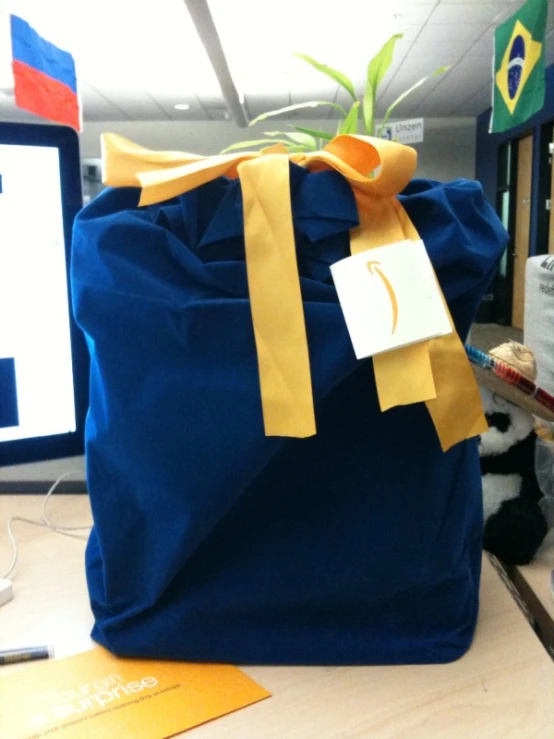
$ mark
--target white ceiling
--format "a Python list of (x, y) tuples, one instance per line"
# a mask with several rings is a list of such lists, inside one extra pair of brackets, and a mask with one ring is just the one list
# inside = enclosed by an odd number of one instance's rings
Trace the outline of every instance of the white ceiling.
[[(267, 110), (313, 99), (333, 100), (348, 104), (348, 95), (290, 54), (297, 50), (350, 74), (361, 95), (368, 60), (392, 32), (403, 31), (405, 36), (397, 45), (394, 62), (383, 83), (378, 100), (378, 114), (415, 81), (443, 65), (454, 65), (448, 73), (434, 78), (413, 94), (399, 110), (400, 116), (474, 116), (490, 106), (493, 29), (521, 6), (524, 0), (343, 0), (327, 10), (320, 0), (208, 0), (236, 86), (242, 95), (250, 119)], [(7, 17), (11, 11), (27, 19), (43, 36), (75, 54), (86, 121), (222, 120), (229, 116), (213, 70), (182, 0), (0, 0), (0, 88), (9, 86), (9, 43)], [(15, 109), (12, 96), (0, 94), (0, 120), (33, 118)], [(547, 64), (554, 63), (554, 0), (549, 0)], [(309, 108), (301, 117), (321, 117), (321, 111)], [(188, 111), (176, 111), (175, 103), (188, 103)]]

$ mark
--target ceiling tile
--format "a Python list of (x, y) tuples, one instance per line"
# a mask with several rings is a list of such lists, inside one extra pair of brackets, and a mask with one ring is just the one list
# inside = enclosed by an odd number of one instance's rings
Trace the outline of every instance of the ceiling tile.
[(481, 24), (476, 23), (434, 24), (430, 23), (423, 28), (421, 33), (418, 37), (418, 42), (424, 42), (436, 47), (436, 45), (447, 46), (450, 42), (475, 41), (481, 36), (488, 26), (486, 23)]
[(122, 90), (118, 85), (106, 85), (105, 83), (99, 91), (106, 99), (124, 113), (126, 117), (132, 120), (166, 120), (170, 118), (161, 106), (156, 103), (148, 93), (138, 85), (129, 86)]
[[(438, 84), (437, 79), (433, 78), (428, 80), (418, 88), (417, 88), (406, 97), (401, 104), (402, 108), (401, 114), (404, 116), (404, 108), (411, 105), (420, 104), (429, 98), (430, 95)], [(410, 84), (404, 84), (400, 83), (396, 88), (391, 87), (383, 97), (378, 100), (378, 107), (388, 108), (393, 102), (410, 88)]]
[(436, 87), (425, 99), (425, 106), (429, 103), (437, 103), (439, 102), (450, 109), (455, 108), (459, 100), (463, 100), (473, 96), (480, 88), (480, 84), (473, 84), (469, 82), (462, 87), (458, 88), (456, 94), (454, 95), (449, 87), (445, 85)]
[(441, 101), (433, 102), (428, 100), (423, 107), (414, 113), (414, 117), (448, 117), (449, 113), (449, 106)]
[(469, 52), (475, 42), (475, 39), (464, 39), (466, 40), (454, 39), (448, 40), (448, 43), (440, 44), (434, 44), (430, 49), (430, 44), (422, 40), (418, 39), (411, 48), (403, 66), (417, 60), (423, 60), (427, 58), (440, 59), (444, 59), (442, 65), (450, 64)]
[[(293, 112), (289, 117), (294, 120), (304, 119), (308, 120), (315, 120), (319, 119), (326, 118), (328, 114), (323, 112), (324, 108), (317, 107), (315, 108), (308, 108), (295, 112)], [(334, 113), (332, 117), (335, 117)]]
[(208, 118), (209, 120), (218, 121), (231, 121), (231, 116), (226, 106), (224, 107), (217, 107), (211, 108), (207, 110)]
[(476, 115), (491, 107), (491, 101), (492, 83), (489, 82), (472, 95), (471, 95), (464, 99), (460, 99), (458, 103), (453, 109), (456, 114), (460, 113), (463, 114)]
[[(289, 96), (287, 92), (286, 94), (264, 95), (245, 95), (245, 106), (251, 120), (260, 115), (267, 112), (285, 107), (289, 105)], [(278, 118), (273, 119), (269, 119), (266, 125), (273, 128), (274, 124), (273, 121), (281, 120)]]
[(399, 22), (399, 31), (403, 36), (401, 40), (397, 42), (397, 49), (401, 47), (404, 43), (412, 42), (419, 34), (423, 26), (420, 24), (412, 24), (406, 25)]
[[(391, 83), (383, 95), (383, 99), (392, 101), (396, 97), (408, 89), (425, 76), (429, 75), (429, 70), (426, 70), (427, 75), (423, 71), (417, 72), (411, 69), (407, 63), (395, 76)], [(441, 82), (445, 75), (431, 76), (418, 88), (410, 95), (420, 95), (425, 96)]]
[(479, 58), (474, 59), (470, 57), (455, 65), (445, 76), (445, 83), (452, 88), (451, 92), (456, 93), (458, 85), (463, 86), (466, 82), (475, 83), (482, 85), (491, 79), (491, 65), (487, 60)]
[(129, 120), (130, 116), (85, 81), (80, 81), (79, 86), (83, 107), (83, 116), (85, 120), (105, 121), (124, 120)]
[[(426, 23), (431, 16), (436, 6), (437, 2), (430, 1), (420, 3), (396, 1), (388, 2), (389, 11), (394, 14), (399, 26), (407, 26), (416, 24), (420, 25)], [(363, 5), (369, 10), (370, 3), (366, 1)], [(383, 4), (380, 10), (383, 11)]]
[(484, 57), (488, 59), (492, 62), (494, 50), (492, 36), (487, 35), (478, 40), (469, 50), (468, 55), (474, 58), (479, 57)]
[(499, 15), (505, 11), (508, 0), (502, 0), (495, 2), (489, 2), (485, 0), (484, 2), (467, 4), (453, 3), (446, 1), (436, 6), (429, 20), (430, 24), (453, 24), (451, 23), (471, 24), (476, 23), (489, 25), (496, 22)]
[[(300, 91), (291, 86), (290, 95), (291, 104), (295, 104), (313, 101), (333, 101), (338, 91), (338, 86), (330, 80), (325, 85), (325, 78), (320, 77), (318, 81), (319, 84), (315, 85), (310, 89)], [(353, 101), (344, 90), (346, 101)], [(362, 86), (357, 90), (360, 94), (364, 91)]]
[(484, 112), (490, 108), (488, 104), (483, 106), (476, 102), (469, 101), (461, 107), (459, 111), (455, 111), (455, 115), (474, 117), (476, 117)]
[(225, 105), (225, 101), (221, 93), (217, 94), (211, 94), (199, 93), (197, 96), (200, 103), (204, 108), (216, 107), (220, 107)]
[[(178, 95), (171, 93), (161, 92), (148, 90), (147, 92), (153, 101), (166, 113), (167, 117), (173, 120), (192, 121), (205, 120), (207, 116), (206, 111), (196, 96), (186, 95)], [(183, 103), (190, 107), (186, 110), (176, 110), (174, 106), (178, 103)]]

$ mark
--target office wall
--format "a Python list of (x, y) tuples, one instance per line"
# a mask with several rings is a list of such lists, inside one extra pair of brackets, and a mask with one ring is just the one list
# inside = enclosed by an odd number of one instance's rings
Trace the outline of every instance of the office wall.
[[(100, 134), (106, 131), (118, 133), (138, 143), (153, 149), (176, 149), (211, 155), (235, 142), (263, 137), (263, 130), (274, 130), (283, 127), (283, 122), (272, 122), (259, 125), (253, 128), (239, 129), (231, 122), (217, 121), (195, 122), (168, 121), (160, 122), (130, 122), (87, 123), (81, 137), (81, 154), (84, 159), (95, 159), (100, 157)], [(425, 118), (425, 135), (423, 143), (415, 145), (419, 155), (417, 176), (446, 181), (458, 177), (474, 178), (475, 169), (475, 122), (473, 118)], [(298, 124), (333, 132), (336, 126), (336, 121), (298, 121)]]
[(493, 205), (496, 201), (498, 165), (498, 153), (500, 146), (508, 142), (516, 140), (528, 134), (534, 133), (533, 160), (533, 170), (530, 239), (530, 256), (536, 255), (537, 251), (538, 226), (540, 209), (544, 207), (544, 203), (539, 203), (538, 197), (539, 183), (541, 150), (540, 143), (542, 125), (554, 121), (554, 65), (550, 65), (546, 70), (545, 78), (546, 84), (544, 108), (522, 125), (499, 134), (488, 134), (490, 110), (485, 111), (476, 118), (476, 125), (475, 170), (477, 179), (481, 182), (490, 201)]

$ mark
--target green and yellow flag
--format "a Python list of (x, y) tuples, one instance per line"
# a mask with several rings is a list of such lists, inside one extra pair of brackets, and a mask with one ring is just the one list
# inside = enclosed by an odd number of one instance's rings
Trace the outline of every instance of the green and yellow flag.
[(493, 108), (490, 125), (490, 132), (494, 133), (508, 130), (522, 123), (543, 107), (545, 95), (545, 34), (547, 15), (547, 0), (528, 0), (517, 12), (495, 30), (494, 45)]

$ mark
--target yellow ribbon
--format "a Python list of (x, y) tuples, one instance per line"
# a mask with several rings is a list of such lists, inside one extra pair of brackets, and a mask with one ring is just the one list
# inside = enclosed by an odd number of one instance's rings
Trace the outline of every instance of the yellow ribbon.
[[(292, 223), (289, 181), (289, 160), (314, 171), (331, 168), (341, 173), (354, 190), (361, 225), (351, 232), (351, 251), (355, 253), (396, 241), (419, 238), (413, 224), (395, 196), (407, 185), (415, 170), (416, 154), (413, 149), (385, 140), (346, 135), (336, 137), (321, 151), (289, 155), (281, 145), (262, 151), (206, 157), (178, 152), (153, 152), (113, 134), (102, 136), (104, 183), (113, 186), (137, 186), (141, 188), (140, 205), (149, 205), (178, 196), (220, 176), (240, 177), (244, 212), (246, 265), (258, 361), (265, 434), (270, 435), (305, 437), (316, 433), (308, 350)], [(378, 355), (373, 359), (376, 382), (381, 410), (418, 402), (425, 402), (444, 450), (465, 439), (485, 432), (488, 427), (482, 411), (478, 388), (463, 347), (450, 318), (453, 334)]]
[[(249, 292), (258, 360), (263, 414), (266, 435), (307, 437), (316, 433), (308, 347), (296, 255), (290, 199), (289, 160), (285, 154), (269, 154), (263, 157), (243, 162), (238, 166), (243, 198), (245, 247)], [(276, 193), (284, 193), (285, 197), (277, 198)], [(271, 183), (270, 189), (263, 183)]]

